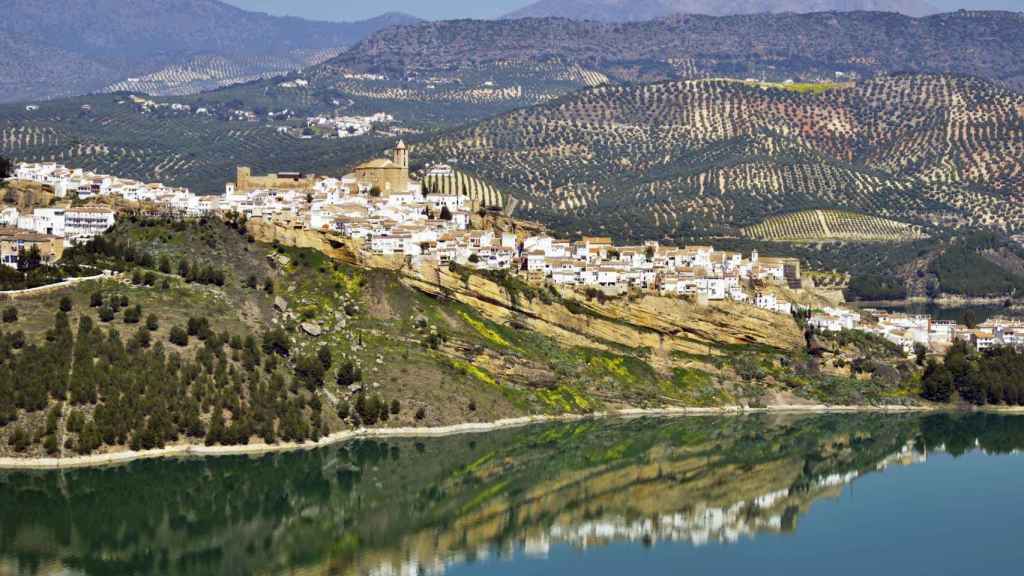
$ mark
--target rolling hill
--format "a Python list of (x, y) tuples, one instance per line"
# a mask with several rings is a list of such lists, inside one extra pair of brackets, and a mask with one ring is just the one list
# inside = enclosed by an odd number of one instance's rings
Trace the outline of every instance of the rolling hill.
[(1024, 230), (1019, 192), (1024, 182), (1024, 96), (975, 78), (926, 75), (892, 75), (850, 85), (775, 85), (729, 80), (701, 80), (640, 85), (607, 85), (577, 93), (544, 105), (523, 109), (427, 140), (416, 146), (413, 154), (426, 160), (460, 159), (458, 169), (488, 181), (519, 202), (517, 215), (535, 218), (568, 232), (591, 230), (629, 239), (700, 234), (733, 234), (770, 216), (801, 210), (837, 208), (917, 224)]
[(917, 17), (939, 12), (933, 6), (921, 0), (722, 0), (711, 2), (704, 0), (541, 0), (509, 14), (505, 18), (532, 18), (557, 17), (612, 22), (631, 22), (655, 19), (677, 14), (699, 14), (719, 16), (747, 14), (794, 12), (799, 13), (840, 11), (865, 11), (894, 12)]
[(632, 83), (726, 77), (781, 82), (788, 80), (811, 82), (861, 80), (896, 72), (971, 74), (1019, 89), (1024, 88), (1024, 62), (1017, 56), (1024, 51), (1024, 13), (962, 11), (916, 19), (894, 13), (871, 12), (710, 16), (677, 16), (646, 22), (606, 23), (555, 18), (432, 22), (402, 27), (371, 36), (335, 58), (306, 72), (320, 90), (371, 99), (383, 106), (434, 104), (483, 106), (494, 112), (546, 102), (580, 88), (607, 83)]
[(414, 23), (416, 19), (395, 13), (362, 22), (346, 23), (314, 22), (245, 11), (215, 0), (138, 0), (130, 2), (115, 0), (4, 0), (0, 2), (0, 52), (6, 56), (0, 62), (0, 102), (51, 98), (114, 89), (131, 89), (156, 94), (184, 94), (281, 73), (322, 62), (369, 35), (390, 25)]

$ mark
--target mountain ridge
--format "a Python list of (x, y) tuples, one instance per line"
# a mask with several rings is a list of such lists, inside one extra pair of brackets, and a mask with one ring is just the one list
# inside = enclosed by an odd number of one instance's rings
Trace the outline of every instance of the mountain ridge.
[[(101, 91), (130, 78), (164, 74), (169, 77), (161, 81), (170, 88), (162, 91), (160, 84), (151, 83), (138, 89), (159, 95), (165, 93), (188, 93), (288, 71), (316, 63), (340, 52), (344, 48), (387, 26), (419, 21), (401, 14), (391, 13), (366, 21), (345, 23), (320, 22), (249, 12), (216, 0), (145, 0), (127, 3), (110, 0), (4, 0), (0, 5), (6, 17), (0, 22), (0, 47), (7, 56), (0, 64), (0, 101), (43, 99)], [(52, 31), (48, 34), (25, 34), (25, 30)]]
[(311, 72), (326, 78), (349, 71), (371, 71), (391, 78), (489, 76), (500, 84), (502, 79), (525, 75), (547, 83), (568, 77), (575, 67), (604, 76), (612, 82), (644, 82), (714, 77), (751, 78), (779, 81), (789, 79), (814, 81), (841, 78), (868, 78), (877, 74), (903, 72), (971, 74), (1005, 83), (1018, 89), (1024, 88), (1024, 69), (1016, 55), (1024, 51), (1024, 15), (1015, 12), (959, 12), (919, 18), (875, 12), (740, 15), (727, 17), (680, 15), (646, 22), (608, 23), (553, 18), (487, 21), (470, 20), (431, 22), (401, 27), (393, 34), (374, 34)]
[(799, 13), (841, 11), (865, 11), (894, 12), (916, 17), (924, 16), (940, 12), (935, 7), (921, 0), (728, 0), (711, 3), (699, 0), (540, 0), (502, 17), (507, 19), (556, 17), (607, 22), (633, 22), (661, 18), (677, 14), (691, 14), (720, 16), (748, 14), (795, 12)]

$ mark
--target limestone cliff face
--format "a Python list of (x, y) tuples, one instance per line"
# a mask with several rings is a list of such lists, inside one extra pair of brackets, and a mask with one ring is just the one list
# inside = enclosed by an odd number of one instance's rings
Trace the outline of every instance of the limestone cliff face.
[(265, 243), (277, 243), (288, 246), (314, 249), (333, 259), (361, 267), (394, 270), (400, 269), (404, 264), (404, 259), (373, 256), (360, 250), (361, 242), (319, 231), (302, 228), (294, 228), (260, 219), (247, 221), (247, 228), (257, 241)]
[(653, 367), (664, 370), (674, 366), (673, 353), (700, 355), (720, 355), (731, 346), (756, 344), (790, 351), (803, 346), (802, 332), (791, 317), (728, 301), (699, 305), (683, 299), (650, 295), (601, 301), (588, 299), (570, 290), (561, 290), (557, 296), (543, 297), (517, 293), (491, 279), (475, 274), (466, 276), (429, 264), (410, 266), (404, 258), (372, 256), (359, 249), (358, 242), (317, 231), (293, 228), (253, 219), (247, 226), (258, 241), (316, 249), (332, 258), (358, 266), (397, 271), (404, 285), (424, 293), (457, 301), (472, 307), (489, 320), (537, 332), (567, 347), (585, 347), (606, 350), (614, 346), (650, 349)]
[(601, 349), (616, 345), (638, 348), (650, 348), (655, 368), (665, 368), (672, 364), (672, 352), (698, 355), (721, 354), (723, 347), (732, 345), (759, 344), (790, 350), (803, 346), (802, 334), (792, 317), (772, 313), (747, 305), (725, 302), (702, 306), (681, 299), (649, 295), (631, 299), (624, 298), (605, 301), (589, 300), (569, 291), (562, 291), (559, 298), (531, 298), (516, 294), (490, 279), (475, 275), (465, 278), (447, 269), (425, 265), (418, 268), (403, 270), (402, 280), (407, 286), (429, 294), (452, 299), (477, 309), (483, 316), (495, 322), (514, 325), (538, 332), (568, 346), (585, 346)]

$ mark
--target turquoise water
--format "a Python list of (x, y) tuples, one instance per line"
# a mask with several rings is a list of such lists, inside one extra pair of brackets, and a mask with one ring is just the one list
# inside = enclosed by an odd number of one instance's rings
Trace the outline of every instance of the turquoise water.
[(445, 574), (459, 575), (552, 574), (917, 574), (1018, 574), (1024, 558), (1024, 458), (1015, 452), (1024, 446), (1024, 417), (1000, 415), (854, 415), (707, 417), (580, 422), (431, 440), (362, 441), (314, 451), (262, 456), (139, 462), (120, 467), (62, 472), (0, 473), (0, 574)]

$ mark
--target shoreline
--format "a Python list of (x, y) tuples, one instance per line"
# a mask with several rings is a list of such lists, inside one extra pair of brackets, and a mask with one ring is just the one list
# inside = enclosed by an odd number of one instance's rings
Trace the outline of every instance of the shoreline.
[[(437, 427), (365, 428), (334, 433), (315, 442), (267, 444), (263, 442), (232, 446), (193, 444), (181, 444), (145, 451), (125, 451), (60, 458), (45, 457), (37, 458), (0, 457), (0, 472), (12, 471), (55, 470), (93, 468), (126, 464), (138, 460), (203, 457), (258, 455), (323, 448), (355, 440), (371, 438), (431, 438), (484, 433), (548, 423), (647, 417), (722, 416), (734, 416), (758, 414), (813, 414), (874, 412), (895, 414), (949, 411), (956, 407), (908, 406), (835, 406), (819, 404), (780, 405), (757, 408), (739, 406), (702, 408), (626, 409), (589, 414), (570, 414), (554, 416), (538, 415), (504, 419), (491, 422), (457, 424)], [(1023, 409), (993, 410), (1012, 413), (1024, 413)]]

